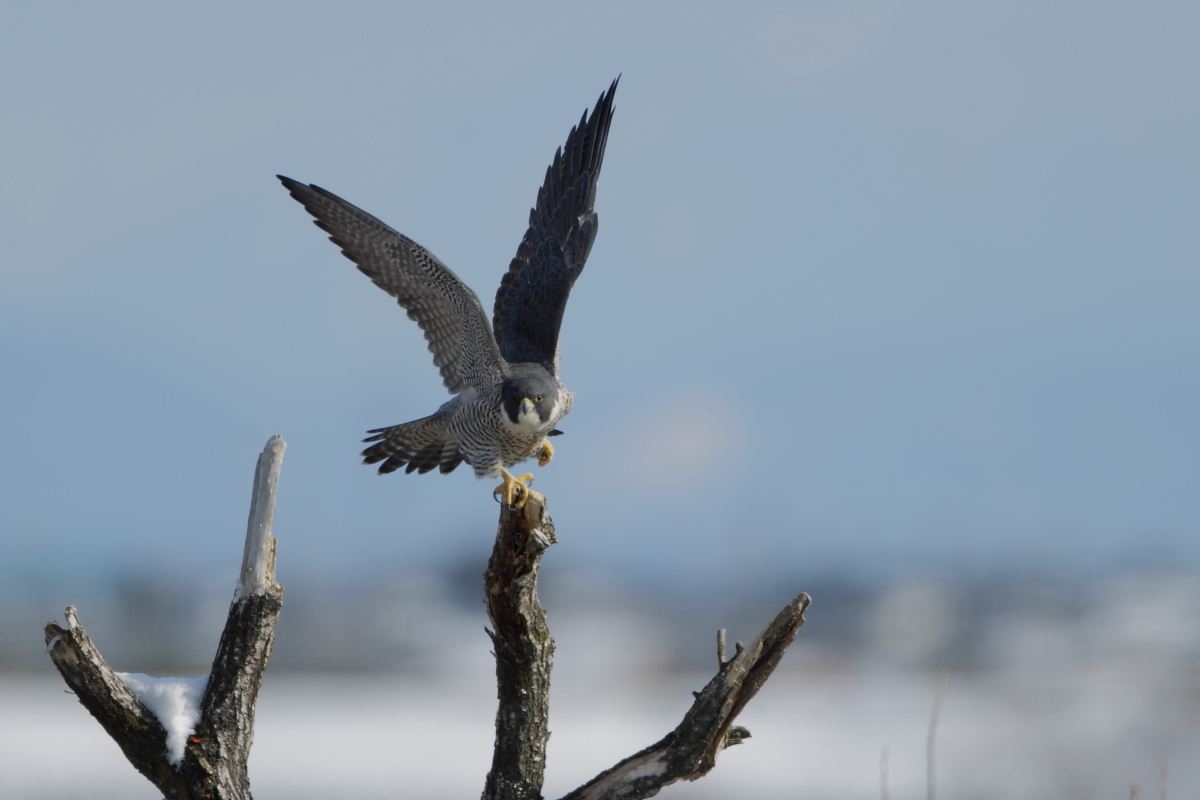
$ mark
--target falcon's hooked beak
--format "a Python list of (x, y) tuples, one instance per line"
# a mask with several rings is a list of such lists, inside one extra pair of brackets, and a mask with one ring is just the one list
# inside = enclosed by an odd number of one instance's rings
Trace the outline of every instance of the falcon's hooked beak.
[(541, 427), (549, 418), (550, 410), (544, 416), (540, 408), (544, 406), (542, 395), (534, 397), (522, 397), (517, 409), (517, 422), (519, 426), (527, 427), (531, 429)]
[(516, 429), (526, 435), (530, 435), (539, 430), (545, 423), (539, 410), (536, 398), (522, 397), (517, 403), (513, 410), (515, 413), (511, 420)]

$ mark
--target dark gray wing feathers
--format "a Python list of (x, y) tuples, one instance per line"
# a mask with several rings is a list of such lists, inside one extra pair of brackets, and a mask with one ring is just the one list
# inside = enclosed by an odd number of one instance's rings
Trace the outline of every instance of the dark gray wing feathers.
[(369, 431), (373, 435), (362, 441), (373, 444), (361, 452), (365, 464), (380, 463), (378, 474), (388, 474), (407, 464), (404, 470), (408, 473), (415, 471), (423, 474), (437, 467), (442, 474), (452, 472), (465, 458), (458, 440), (445, 429), (445, 415), (440, 411), (433, 415), (407, 423)]
[(306, 185), (282, 176), (277, 176), (295, 199), (314, 217), (314, 221), (358, 268), (379, 287), (394, 297), (423, 331), (447, 389), (454, 394), (470, 387), (493, 393), (503, 377), (503, 365), (482, 305), (474, 292), (427, 250), (366, 212), (318, 186)]
[(493, 327), (501, 356), (508, 362), (539, 362), (555, 375), (558, 337), (569, 292), (584, 266), (597, 232), (597, 217), (593, 209), (597, 183), (613, 111), (612, 103), (618, 81), (614, 81), (599, 99), (589, 119), (587, 111), (569, 134), (565, 146), (557, 151), (529, 216), (529, 226), (495, 298)]

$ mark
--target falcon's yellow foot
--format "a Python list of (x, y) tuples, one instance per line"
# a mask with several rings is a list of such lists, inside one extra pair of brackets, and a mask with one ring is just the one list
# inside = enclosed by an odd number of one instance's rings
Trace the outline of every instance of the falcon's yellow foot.
[(507, 506), (513, 508), (522, 508), (528, 496), (527, 486), (531, 484), (534, 476), (530, 473), (515, 477), (502, 467), (501, 472), (503, 483), (494, 489), (493, 495), (497, 497)]
[(554, 454), (554, 448), (548, 440), (543, 439), (541, 448), (538, 454), (538, 465), (543, 467), (549, 463), (552, 459)]

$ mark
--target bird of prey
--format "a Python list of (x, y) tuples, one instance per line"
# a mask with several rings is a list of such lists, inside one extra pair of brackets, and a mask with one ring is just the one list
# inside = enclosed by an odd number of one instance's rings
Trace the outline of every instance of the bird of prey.
[(507, 468), (534, 456), (543, 467), (555, 453), (547, 437), (560, 433), (554, 427), (571, 410), (573, 395), (558, 379), (558, 336), (569, 292), (582, 270), (598, 230), (593, 202), (613, 112), (614, 81), (589, 115), (586, 111), (553, 158), (529, 216), (529, 225), (496, 295), (491, 325), (477, 295), (428, 250), (371, 215), (322, 188), (277, 175), (291, 194), (314, 218), (314, 222), (378, 287), (394, 297), (423, 331), (446, 388), (455, 396), (427, 418), (369, 431), (363, 463), (379, 465), (378, 474), (388, 474), (406, 465), (406, 472), (452, 471), (465, 460), (480, 478), (495, 476), (504, 480), (494, 491), (507, 506), (523, 506), (533, 474), (514, 477)]

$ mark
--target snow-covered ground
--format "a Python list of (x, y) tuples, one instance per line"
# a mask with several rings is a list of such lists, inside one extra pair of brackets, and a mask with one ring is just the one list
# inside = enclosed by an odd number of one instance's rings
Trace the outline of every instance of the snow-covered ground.
[[(1095, 665), (1068, 671), (951, 674), (936, 739), (940, 795), (945, 798), (1125, 798), (1135, 782), (1144, 796), (1159, 796), (1160, 761), (1165, 756), (1171, 798), (1200, 795), (1200, 685), (1195, 674), (1133, 661)], [(488, 675), (466, 671), (434, 678), (346, 675), (269, 676), (261, 697), (250, 770), (258, 800), (345, 797), (461, 798), (478, 796), (490, 759), (495, 690)], [(879, 798), (881, 753), (887, 748), (891, 798), (925, 797), (925, 741), (937, 674), (825, 664), (799, 658), (785, 664), (741, 718), (754, 738), (724, 753), (713, 773), (697, 783), (671, 786), (661, 796), (669, 798)], [(130, 767), (116, 747), (55, 677), (0, 679), (0, 796), (12, 800), (158, 798), (153, 787)], [(663, 675), (651, 682), (625, 683), (629, 674), (586, 672), (561, 679), (555, 688), (546, 796), (557, 797), (676, 725), (706, 675)]]
[[(951, 664), (936, 741), (939, 797), (971, 800), (1112, 799), (1162, 797), (1158, 781), (1165, 765), (1168, 798), (1200, 797), (1200, 576), (1130, 574), (1081, 588), (975, 585), (974, 595), (925, 581), (904, 582), (840, 607), (832, 591), (820, 593), (796, 642), (777, 671), (738, 721), (752, 731), (751, 740), (722, 754), (715, 770), (699, 782), (669, 787), (661, 797), (699, 799), (878, 798), (885, 750), (890, 798), (926, 797), (926, 738), (941, 665)], [(415, 595), (326, 608), (332, 622), (304, 611), (303, 597), (293, 598), (260, 699), (250, 771), (257, 800), (478, 797), (490, 760), (496, 698), (482, 609), (429, 600), (437, 595), (426, 587)], [(673, 729), (716, 665), (709, 625), (719, 616), (696, 608), (674, 617), (664, 613), (665, 601), (635, 605), (588, 595), (583, 585), (548, 602), (556, 643), (546, 797), (557, 797)], [(7, 652), (28, 654), (21, 671), (0, 672), (0, 800), (126, 799), (158, 797), (54, 674), (37, 641), (37, 625), (13, 625)], [(92, 602), (80, 609), (102, 651), (118, 669), (137, 669), (154, 653), (123, 635), (122, 616), (91, 612)], [(179, 636), (199, 652), (215, 646), (219, 619)], [(300, 664), (353, 664), (394, 664), (369, 671), (297, 669)], [(750, 615), (756, 630), (775, 609), (764, 605)], [(743, 620), (729, 638), (746, 638), (754, 632)]]

